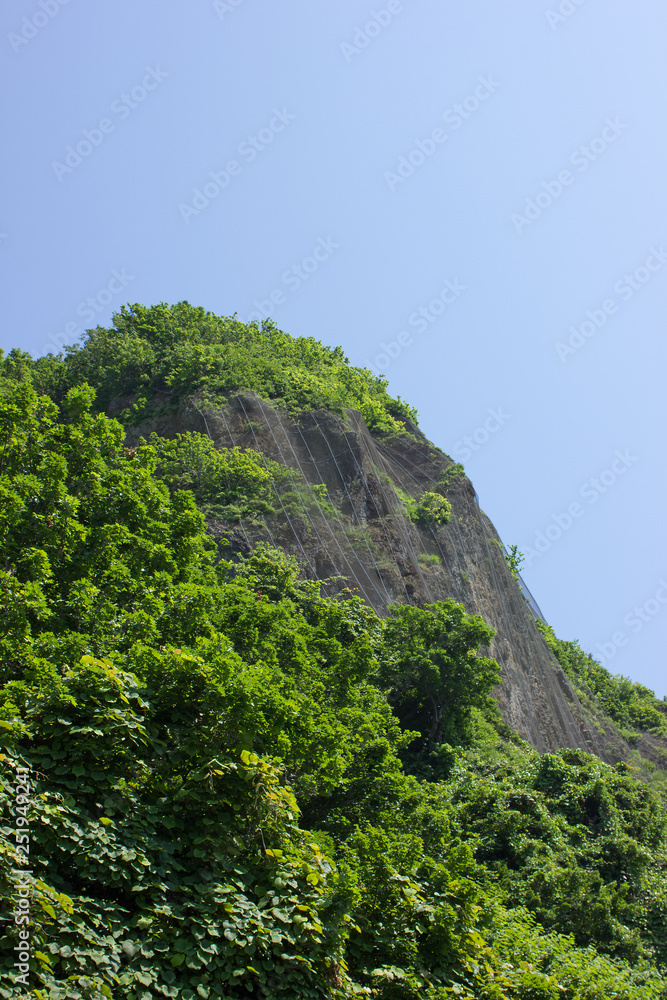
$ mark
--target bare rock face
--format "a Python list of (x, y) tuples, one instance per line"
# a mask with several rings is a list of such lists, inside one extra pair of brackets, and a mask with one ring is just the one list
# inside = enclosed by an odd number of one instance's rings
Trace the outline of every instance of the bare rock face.
[[(170, 408), (157, 394), (148, 419), (126, 429), (128, 445), (154, 431), (167, 438), (186, 431), (206, 432), (219, 447), (253, 448), (294, 470), (295, 480), (326, 485), (330, 501), (268, 523), (211, 524), (211, 531), (226, 539), (229, 552), (248, 552), (260, 539), (272, 542), (298, 557), (308, 578), (324, 580), (342, 576), (326, 585), (330, 591), (347, 586), (362, 596), (382, 615), (392, 603), (407, 602), (420, 605), (451, 598), (462, 604), (468, 612), (480, 615), (496, 632), (490, 652), (502, 668), (502, 682), (495, 691), (504, 721), (541, 752), (566, 747), (582, 748), (612, 763), (630, 758), (630, 748), (608, 721), (595, 720), (587, 713), (536, 626), (528, 604), (507, 565), (499, 536), (479, 505), (471, 482), (464, 476), (455, 477), (445, 491), (453, 509), (449, 524), (416, 526), (407, 516), (400, 491), (415, 497), (432, 488), (453, 461), (432, 445), (416, 426), (408, 425), (406, 434), (392, 438), (370, 432), (359, 412), (347, 410), (340, 416), (327, 410), (291, 415), (247, 391), (218, 407), (193, 398)], [(123, 401), (115, 401), (113, 416), (121, 411)]]

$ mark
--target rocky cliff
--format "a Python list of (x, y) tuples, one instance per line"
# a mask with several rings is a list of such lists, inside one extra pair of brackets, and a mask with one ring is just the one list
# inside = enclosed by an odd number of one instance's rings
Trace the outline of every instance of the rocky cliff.
[[(212, 521), (209, 528), (229, 551), (247, 552), (261, 539), (280, 546), (298, 557), (308, 578), (344, 578), (328, 584), (329, 588), (348, 586), (360, 594), (381, 614), (394, 602), (426, 603), (452, 598), (489, 623), (496, 632), (490, 653), (502, 667), (502, 683), (495, 692), (505, 722), (540, 751), (579, 746), (612, 763), (630, 757), (630, 749), (607, 718), (596, 719), (584, 708), (535, 625), (533, 614), (506, 562), (503, 547), (493, 525), (480, 508), (474, 488), (464, 475), (453, 477), (445, 492), (452, 506), (452, 519), (445, 525), (417, 525), (406, 515), (405, 498), (430, 490), (453, 461), (428, 441), (416, 426), (407, 424), (405, 434), (391, 437), (371, 432), (358, 412), (348, 409), (338, 415), (327, 410), (304, 412), (295, 417), (246, 391), (216, 405), (197, 397), (171, 403), (167, 393), (158, 394), (144, 407), (141, 421), (127, 427), (128, 445), (154, 432), (168, 438), (191, 430), (207, 434), (221, 447), (252, 448), (292, 469), (295, 481), (326, 486), (328, 500), (263, 522), (228, 524)], [(125, 397), (110, 405), (109, 416), (121, 415), (133, 398)]]

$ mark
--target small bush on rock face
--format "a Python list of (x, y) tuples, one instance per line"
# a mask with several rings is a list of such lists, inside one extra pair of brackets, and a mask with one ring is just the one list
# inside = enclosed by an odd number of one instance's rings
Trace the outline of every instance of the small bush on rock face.
[(413, 522), (420, 524), (430, 524), (441, 525), (449, 522), (451, 518), (451, 505), (447, 499), (438, 494), (431, 492), (425, 492), (419, 499), (414, 501), (408, 508), (408, 515)]
[(445, 488), (453, 484), (457, 478), (465, 475), (464, 466), (460, 463), (455, 463), (444, 470), (439, 479), (438, 484), (441, 488)]

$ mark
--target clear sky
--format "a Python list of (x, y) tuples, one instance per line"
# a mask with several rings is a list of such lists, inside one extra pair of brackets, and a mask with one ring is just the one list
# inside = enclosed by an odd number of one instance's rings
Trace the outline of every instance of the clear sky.
[(391, 391), (417, 406), (425, 434), (464, 466), (503, 540), (528, 554), (525, 579), (559, 637), (578, 640), (609, 667), (666, 694), (667, 578), (665, 495), (667, 232), (667, 9), (655, 0), (335, 0), (115, 0), (111, 3), (53, 0), (15, 0), (0, 11), (4, 114), (0, 245), (4, 283), (2, 345), (41, 354), (77, 339), (86, 327), (108, 323), (122, 302), (190, 302), (220, 314), (270, 315), (283, 330), (343, 346), (350, 361), (387, 374)]

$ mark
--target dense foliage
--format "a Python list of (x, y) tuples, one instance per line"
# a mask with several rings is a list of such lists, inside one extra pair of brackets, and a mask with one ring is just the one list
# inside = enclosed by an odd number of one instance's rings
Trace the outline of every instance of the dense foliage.
[(430, 604), (427, 609), (406, 605), (394, 606), (384, 628), (384, 653), (378, 676), (405, 728), (416, 729), (422, 733), (427, 748), (432, 749), (434, 744), (461, 742), (467, 731), (473, 707), (484, 708), (489, 700), (488, 693), (500, 680), (500, 671), (495, 661), (475, 654), (479, 647), (488, 645), (494, 634), (480, 617), (466, 614), (462, 606), (452, 601)]
[(198, 506), (208, 517), (220, 519), (230, 525), (242, 520), (248, 523), (267, 517), (297, 515), (314, 510), (331, 513), (326, 487), (309, 485), (303, 477), (285, 466), (253, 450), (243, 450), (239, 448), (216, 448), (210, 438), (202, 434), (186, 433), (169, 440), (151, 434), (150, 443), (157, 458), (156, 475), (168, 485), (171, 492), (182, 490), (192, 491)]
[[(665, 1000), (667, 893), (665, 816), (661, 801), (622, 765), (613, 768), (578, 750), (540, 756), (501, 725), (489, 699), (498, 668), (484, 653), (492, 631), (450, 600), (422, 608), (396, 606), (385, 622), (349, 592), (322, 598), (319, 584), (301, 581), (295, 560), (262, 545), (236, 563), (220, 558), (197, 505), (250, 516), (283, 499), (281, 474), (249, 452), (219, 451), (195, 436), (125, 448), (122, 425), (94, 412), (92, 391), (84, 384), (43, 398), (44, 372), (13, 355), (0, 385), (0, 535), (4, 560), (0, 573), (0, 726), (2, 730), (0, 879), (6, 932), (0, 997), (71, 998), (331, 998), (374, 997), (380, 1000)], [(30, 873), (29, 929), (33, 949), (27, 983), (14, 966), (21, 869)]]
[(578, 945), (594, 945), (598, 949), (636, 962), (649, 943), (663, 964), (667, 962), (667, 944), (664, 933), (667, 922), (667, 898), (664, 805), (647, 785), (636, 781), (625, 763), (612, 768), (578, 749), (540, 755), (523, 745), (495, 749), (478, 740), (476, 747), (462, 755), (450, 780), (463, 836), (477, 838), (477, 859), (502, 885), (509, 898), (520, 900), (546, 929), (572, 934)]
[[(414, 497), (395, 483), (391, 483), (396, 494), (403, 503), (406, 516), (414, 523), (420, 525), (444, 525), (450, 521), (452, 512), (451, 502), (440, 492), (430, 491), (423, 491)], [(435, 485), (439, 491), (445, 489), (451, 482), (451, 477), (447, 483), (441, 482)]]
[(547, 643), (556, 656), (564, 671), (576, 686), (591, 693), (601, 706), (606, 714), (622, 727), (623, 734), (632, 739), (639, 731), (667, 737), (667, 702), (658, 700), (652, 690), (621, 675), (612, 675), (591, 655), (584, 652), (576, 641), (565, 641), (557, 639), (552, 628), (544, 623), (537, 622)]
[(450, 502), (444, 497), (432, 491), (425, 491), (417, 498), (408, 503), (407, 508), (408, 515), (416, 524), (432, 524), (441, 525), (449, 522), (452, 510)]
[(29, 355), (13, 352), (9, 362), (15, 371), (30, 371), (38, 389), (60, 401), (69, 389), (85, 381), (97, 390), (97, 406), (104, 410), (112, 399), (127, 394), (137, 394), (134, 413), (141, 414), (142, 399), (155, 395), (153, 390), (168, 390), (173, 400), (202, 392), (219, 400), (244, 388), (284, 406), (292, 412), (325, 407), (340, 412), (347, 406), (360, 411), (372, 429), (395, 433), (404, 429), (403, 420), (416, 420), (416, 412), (399, 399), (391, 399), (386, 390), (387, 380), (373, 376), (369, 370), (350, 366), (340, 347), (330, 349), (311, 337), (294, 338), (279, 330), (272, 322), (244, 324), (235, 317), (219, 317), (183, 302), (170, 307), (164, 304), (150, 307), (135, 304), (114, 315), (112, 328), (98, 327), (86, 332), (82, 345), (66, 348), (65, 357), (49, 355), (33, 363)]

